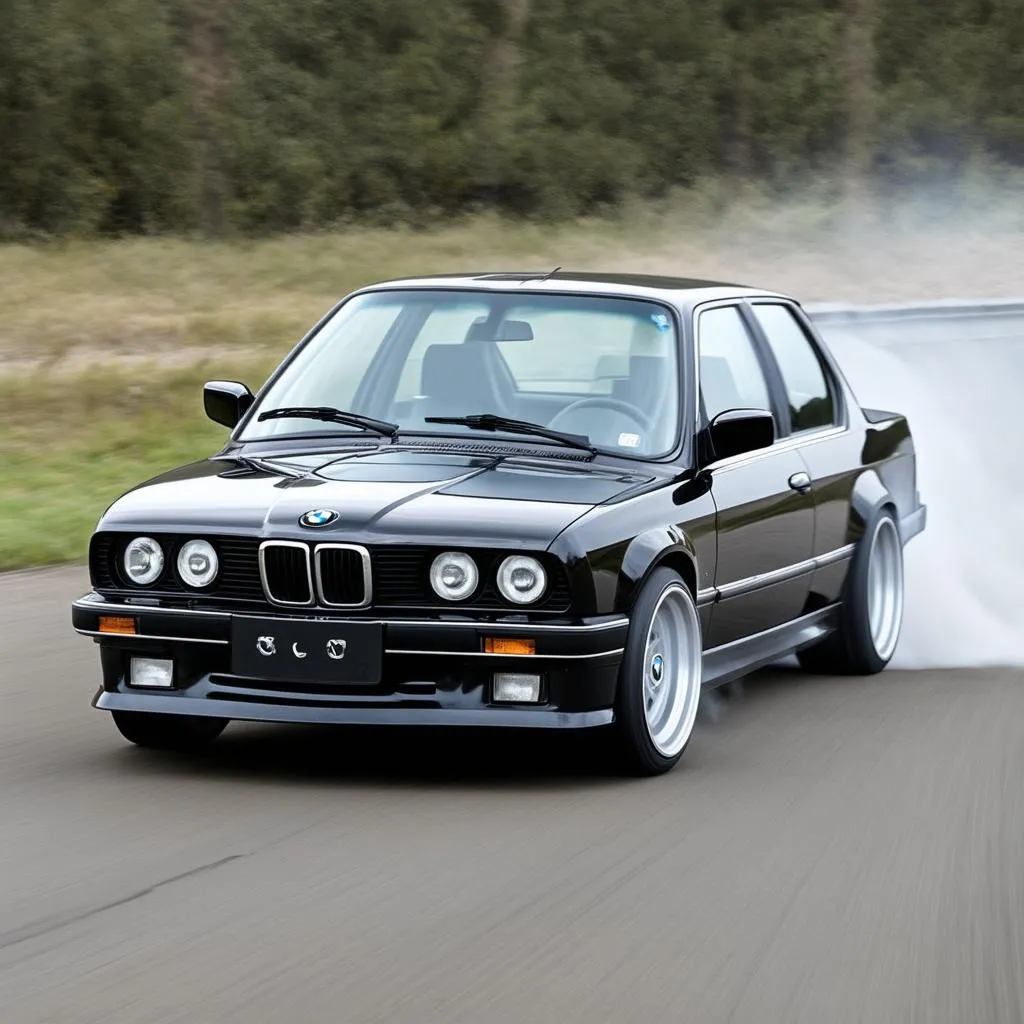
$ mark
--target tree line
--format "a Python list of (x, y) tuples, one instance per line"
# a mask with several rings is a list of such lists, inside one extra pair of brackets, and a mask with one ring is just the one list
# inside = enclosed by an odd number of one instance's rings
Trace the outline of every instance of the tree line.
[(870, 178), (899, 187), (955, 173), (977, 157), (1024, 165), (1024, 4), (1017, 0), (300, 0), (0, 0), (0, 235), (14, 236), (159, 232), (256, 233), (330, 226), (355, 218), (391, 221), (485, 207), (548, 218), (577, 215), (630, 196), (656, 197), (713, 175), (780, 186), (824, 175), (853, 188)]

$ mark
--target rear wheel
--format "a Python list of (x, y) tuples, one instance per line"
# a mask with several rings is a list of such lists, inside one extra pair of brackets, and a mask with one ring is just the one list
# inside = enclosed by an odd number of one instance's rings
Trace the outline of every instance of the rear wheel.
[(820, 644), (798, 653), (801, 666), (810, 671), (843, 674), (874, 674), (885, 668), (895, 652), (901, 629), (904, 604), (903, 548), (896, 521), (891, 511), (886, 508), (877, 512), (870, 522), (854, 556), (844, 589), (837, 631)]
[(213, 742), (229, 723), (227, 719), (198, 716), (174, 715), (158, 713), (123, 711), (113, 711), (112, 715), (117, 728), (126, 739), (140, 747), (167, 750), (192, 750), (199, 749)]
[(646, 582), (635, 603), (619, 676), (616, 709), (616, 724), (619, 746), (630, 770), (642, 775), (655, 775), (668, 771), (679, 761), (692, 734), (700, 698), (702, 663), (702, 646), (700, 624), (692, 596), (681, 577), (669, 568), (657, 568)]

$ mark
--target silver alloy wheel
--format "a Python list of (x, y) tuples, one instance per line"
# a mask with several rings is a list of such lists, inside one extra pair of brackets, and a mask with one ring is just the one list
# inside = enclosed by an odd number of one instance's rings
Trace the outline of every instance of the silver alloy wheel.
[(673, 757), (681, 751), (693, 729), (700, 697), (702, 665), (702, 647), (700, 626), (695, 607), (686, 589), (680, 583), (670, 583), (662, 592), (656, 603), (645, 645), (643, 691), (645, 721), (652, 743), (662, 756)]
[(878, 520), (870, 542), (867, 587), (869, 628), (872, 642), (879, 658), (887, 662), (894, 653), (900, 633), (904, 607), (904, 582), (902, 548), (894, 521), (886, 515)]

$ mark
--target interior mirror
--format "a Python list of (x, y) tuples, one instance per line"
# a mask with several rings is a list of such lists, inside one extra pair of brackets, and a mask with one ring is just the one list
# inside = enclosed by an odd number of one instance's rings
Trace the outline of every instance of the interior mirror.
[(506, 320), (501, 323), (495, 338), (496, 341), (530, 341), (534, 339), (534, 335), (531, 324), (527, 321), (513, 320)]
[(753, 409), (731, 409), (718, 414), (709, 424), (709, 433), (716, 460), (743, 454), (772, 446), (775, 439), (775, 425), (773, 416), (769, 411)]
[(251, 405), (255, 396), (245, 384), (232, 381), (210, 381), (205, 384), (203, 395), (205, 412), (210, 419), (229, 428), (234, 428)]
[(484, 316), (476, 319), (471, 326), (465, 340), (473, 342), (480, 341), (495, 341), (499, 342), (522, 341), (530, 341), (534, 339), (534, 335), (531, 324), (527, 321), (517, 320), (504, 320), (495, 328), (489, 325), (489, 321)]

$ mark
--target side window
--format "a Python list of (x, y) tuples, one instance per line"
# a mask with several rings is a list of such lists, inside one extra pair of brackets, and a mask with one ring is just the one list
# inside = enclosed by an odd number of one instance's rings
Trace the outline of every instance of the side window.
[(835, 403), (820, 359), (811, 342), (789, 308), (783, 305), (758, 303), (751, 306), (764, 332), (777, 362), (786, 389), (793, 432), (834, 425), (836, 418)]
[(698, 323), (700, 384), (709, 420), (727, 409), (750, 408), (771, 411), (768, 386), (751, 336), (737, 308), (729, 306), (710, 309), (700, 313)]

